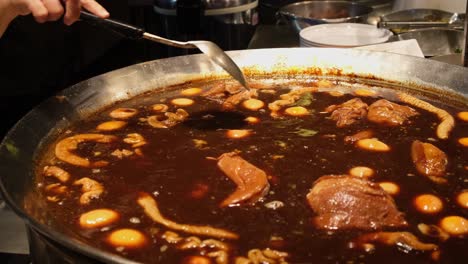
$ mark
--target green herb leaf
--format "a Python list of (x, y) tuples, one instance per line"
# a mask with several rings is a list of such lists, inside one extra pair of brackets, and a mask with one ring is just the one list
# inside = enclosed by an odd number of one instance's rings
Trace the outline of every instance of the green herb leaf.
[(19, 154), (19, 150), (13, 143), (9, 142), (5, 143), (5, 146), (8, 152), (14, 156), (17, 157)]
[(277, 122), (273, 123), (273, 126), (277, 128), (285, 128), (291, 126), (297, 125), (303, 122), (303, 120), (302, 119), (286, 118), (288, 119), (284, 119)]
[(301, 106), (303, 107), (311, 105), (314, 99), (314, 98), (311, 92), (306, 92), (308, 93), (305, 93), (300, 97), (298, 101), (291, 106)]
[(278, 140), (276, 140), (274, 141), (275, 145), (276, 145), (282, 148), (286, 148), (287, 146), (287, 145), (284, 141)]
[(289, 133), (293, 133), (303, 137), (311, 137), (317, 134), (318, 132), (319, 131), (309, 129), (305, 129), (301, 128), (302, 129), (299, 129), (293, 132), (289, 132)]

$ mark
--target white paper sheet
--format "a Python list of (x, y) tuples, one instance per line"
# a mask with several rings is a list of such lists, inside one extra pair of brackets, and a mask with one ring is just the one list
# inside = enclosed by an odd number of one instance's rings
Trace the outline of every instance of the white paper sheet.
[(380, 51), (399, 54), (412, 56), (424, 58), (424, 55), (418, 43), (415, 39), (410, 39), (412, 40), (407, 40), (392, 42), (385, 43), (372, 45), (357, 47), (354, 49), (359, 49), (373, 51)]

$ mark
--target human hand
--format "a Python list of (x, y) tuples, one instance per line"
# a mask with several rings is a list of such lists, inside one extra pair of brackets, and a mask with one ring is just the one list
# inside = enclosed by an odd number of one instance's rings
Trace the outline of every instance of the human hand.
[(105, 18), (109, 17), (109, 13), (98, 3), (94, 0), (17, 0), (0, 0), (1, 1), (6, 1), (10, 3), (11, 9), (16, 15), (27, 15), (32, 14), (37, 22), (42, 23), (48, 21), (53, 21), (57, 20), (64, 15), (63, 20), (66, 25), (70, 25), (79, 19), (81, 7), (100, 17)]

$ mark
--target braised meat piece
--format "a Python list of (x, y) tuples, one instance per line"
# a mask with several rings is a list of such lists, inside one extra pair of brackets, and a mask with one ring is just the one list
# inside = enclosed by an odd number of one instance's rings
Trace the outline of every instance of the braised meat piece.
[(256, 89), (246, 90), (237, 82), (222, 82), (216, 84), (202, 95), (207, 98), (218, 102), (222, 104), (223, 109), (234, 109), (241, 101), (246, 100), (252, 98), (257, 98), (258, 94)]
[(356, 242), (359, 246), (363, 246), (370, 243), (377, 242), (387, 245), (391, 246), (395, 245), (402, 248), (407, 251), (413, 251), (411, 250), (422, 251), (432, 251), (438, 249), (437, 245), (428, 243), (421, 242), (416, 236), (411, 233), (407, 232), (377, 232), (375, 233), (371, 233), (365, 234), (359, 237)]
[(269, 191), (269, 185), (266, 173), (262, 170), (256, 167), (245, 160), (236, 153), (232, 152), (233, 153), (226, 153), (220, 156), (217, 165), (237, 186), (236, 191), (230, 195), (221, 203), (220, 207), (235, 206), (244, 202), (249, 202), (254, 203), (264, 196)]
[(396, 94), (402, 101), (409, 104), (420, 108), (435, 114), (437, 115), (441, 122), (439, 124), (436, 131), (437, 136), (441, 139), (447, 139), (450, 133), (455, 126), (455, 120), (451, 114), (444, 110), (436, 107), (429, 103), (424, 101), (405, 93), (400, 92)]
[(411, 152), (411, 156), (414, 164), (418, 172), (423, 175), (427, 177), (433, 181), (439, 183), (445, 183), (446, 179), (444, 178), (447, 164), (448, 162), (446, 154), (441, 150), (435, 146), (429, 143), (424, 143), (417, 140), (412, 143)]
[(313, 187), (307, 195), (307, 199), (310, 207), (317, 216), (314, 219), (314, 224), (318, 229), (333, 230), (344, 230), (348, 229), (369, 230), (378, 230), (388, 227), (401, 227), (407, 225), (402, 213), (398, 211), (392, 197), (388, 194), (378, 185), (362, 178), (346, 175), (331, 175), (327, 176), (323, 176), (316, 181)]
[(384, 99), (382, 99), (375, 102), (369, 106), (368, 114), (367, 116), (368, 120), (372, 122), (389, 126), (396, 126), (401, 125), (406, 122), (409, 118), (413, 116), (418, 115), (417, 111), (410, 107), (397, 104)]
[(362, 119), (367, 115), (367, 111), (368, 105), (358, 98), (353, 99), (349, 100), (342, 104), (338, 105), (332, 105), (326, 108), (325, 112), (331, 113), (331, 119), (337, 122), (337, 127), (344, 127), (352, 124)]
[(140, 193), (137, 203), (144, 209), (145, 214), (155, 222), (174, 230), (180, 231), (196, 235), (211, 236), (211, 237), (232, 239), (236, 239), (240, 236), (232, 232), (222, 229), (216, 228), (209, 226), (201, 226), (184, 224), (180, 224), (164, 217), (161, 213), (156, 200), (150, 195), (146, 193)]
[(221, 82), (214, 84), (209, 90), (203, 93), (203, 97), (204, 96), (208, 98), (213, 98), (224, 97), (241, 92), (243, 89), (241, 85), (239, 83), (235, 82)]
[(375, 133), (371, 130), (362, 130), (364, 131), (357, 132), (357, 133), (350, 136), (346, 136), (344, 139), (344, 142), (348, 144), (353, 144), (360, 140), (364, 139), (368, 139), (373, 138), (374, 134)]
[(257, 90), (253, 89), (251, 90), (247, 90), (243, 91), (233, 94), (227, 98), (226, 99), (223, 103), (222, 105), (224, 109), (234, 109), (241, 101), (249, 99), (258, 97), (258, 95)]

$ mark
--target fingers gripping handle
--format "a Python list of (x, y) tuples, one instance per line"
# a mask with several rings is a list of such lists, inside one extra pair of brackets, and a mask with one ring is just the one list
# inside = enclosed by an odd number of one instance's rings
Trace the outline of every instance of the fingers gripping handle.
[(88, 23), (96, 26), (100, 26), (111, 30), (125, 37), (132, 39), (138, 39), (142, 38), (145, 31), (143, 29), (114, 20), (110, 19), (103, 19), (97, 16), (92, 14), (85, 11), (80, 11), (80, 20), (84, 21)]

